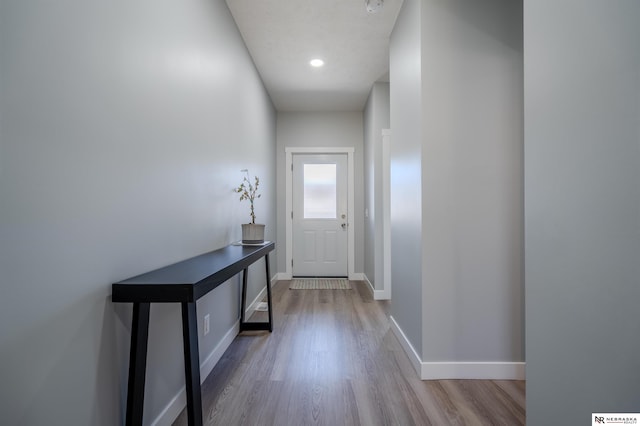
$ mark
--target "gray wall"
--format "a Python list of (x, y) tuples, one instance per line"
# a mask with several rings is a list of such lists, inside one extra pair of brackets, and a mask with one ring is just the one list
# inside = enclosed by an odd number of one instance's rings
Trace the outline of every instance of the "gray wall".
[(419, 2), (405, 2), (391, 39), (391, 189), (393, 316), (423, 361), (494, 361), (515, 362), (524, 360), (523, 251), (523, 190), (522, 3), (509, 0), (490, 0), (480, 4), (459, 0), (426, 0)]
[(422, 146), (421, 103), (421, 87), (422, 81), (420, 57), (421, 53), (420, 27), (421, 23), (420, 12), (421, 0), (404, 0), (403, 4), (390, 39), (390, 121), (392, 133), (390, 151), (390, 181), (391, 269), (392, 295), (391, 314), (409, 340), (416, 351), (421, 352), (422, 342), (422, 210), (421, 206), (422, 188), (421, 178), (422, 174), (421, 154)]
[[(131, 306), (110, 303), (111, 283), (230, 243), (240, 238), (239, 225), (248, 219), (248, 207), (231, 191), (241, 180), (241, 168), (248, 168), (263, 179), (263, 196), (257, 204), (258, 219), (267, 224), (267, 237), (275, 239), (275, 111), (223, 1), (192, 0), (159, 4), (137, 0), (124, 2), (42, 1), (1, 1), (0, 6), (0, 201), (0, 353), (0, 409), (3, 424), (117, 425), (122, 422), (126, 389)], [(179, 308), (173, 305), (152, 306), (148, 364), (145, 421), (152, 421), (184, 384)], [(211, 312), (211, 333), (199, 341), (203, 361), (237, 320), (238, 279), (213, 291), (198, 303), (199, 323), (205, 313)], [(253, 273), (251, 293), (255, 296), (264, 279), (261, 262)]]
[(461, 0), (430, 0), (422, 2), (422, 120), (423, 128), (422, 151), (422, 215), (423, 353), (424, 359), (464, 361), (524, 361), (523, 196), (523, 129), (522, 2), (510, 0), (487, 0), (480, 2)]
[(363, 119), (362, 112), (338, 111), (340, 112), (278, 112), (277, 117), (277, 213), (277, 221), (278, 231), (277, 240), (281, 242), (281, 254), (278, 259), (278, 272), (285, 273), (287, 259), (284, 258), (284, 246), (286, 230), (286, 202), (285, 147), (354, 147), (354, 179), (355, 193), (354, 204), (355, 212), (354, 216), (355, 256), (354, 273), (363, 273), (364, 210), (363, 177)]
[(380, 167), (382, 160), (382, 153), (381, 146), (382, 142), (381, 131), (390, 127), (390, 112), (389, 83), (378, 82), (373, 85), (366, 104), (363, 115), (364, 123), (364, 199), (365, 206), (364, 229), (364, 274), (376, 290), (381, 290), (383, 257), (382, 232), (382, 172)]
[(533, 425), (588, 424), (592, 412), (638, 412), (640, 373), (640, 284), (640, 48), (640, 3), (632, 0), (594, 0), (576, 1), (526, 0), (524, 9), (526, 239), (527, 423)]

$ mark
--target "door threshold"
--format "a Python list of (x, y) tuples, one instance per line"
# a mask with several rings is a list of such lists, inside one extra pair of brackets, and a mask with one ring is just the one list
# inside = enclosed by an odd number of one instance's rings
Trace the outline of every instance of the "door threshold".
[(309, 275), (299, 276), (297, 275), (292, 277), (292, 279), (316, 279), (320, 278), (331, 279), (348, 279), (348, 276), (327, 276), (319, 275), (307, 276)]

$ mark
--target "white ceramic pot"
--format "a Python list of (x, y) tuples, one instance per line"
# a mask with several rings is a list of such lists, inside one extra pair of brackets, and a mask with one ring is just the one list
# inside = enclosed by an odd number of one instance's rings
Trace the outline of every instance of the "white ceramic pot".
[(242, 224), (242, 244), (259, 244), (264, 242), (264, 234), (265, 224)]

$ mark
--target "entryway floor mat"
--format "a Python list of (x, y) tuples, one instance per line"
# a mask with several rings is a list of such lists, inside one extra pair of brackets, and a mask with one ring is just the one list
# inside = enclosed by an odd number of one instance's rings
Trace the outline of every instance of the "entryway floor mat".
[(295, 278), (291, 281), (289, 289), (300, 290), (316, 290), (327, 289), (350, 290), (351, 288), (348, 279), (320, 278)]

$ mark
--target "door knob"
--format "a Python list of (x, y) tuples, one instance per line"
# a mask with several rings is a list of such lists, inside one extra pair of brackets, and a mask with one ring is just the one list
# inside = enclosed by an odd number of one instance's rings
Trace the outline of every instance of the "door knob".
[(346, 223), (342, 223), (341, 225), (342, 229), (346, 229), (347, 225)]

